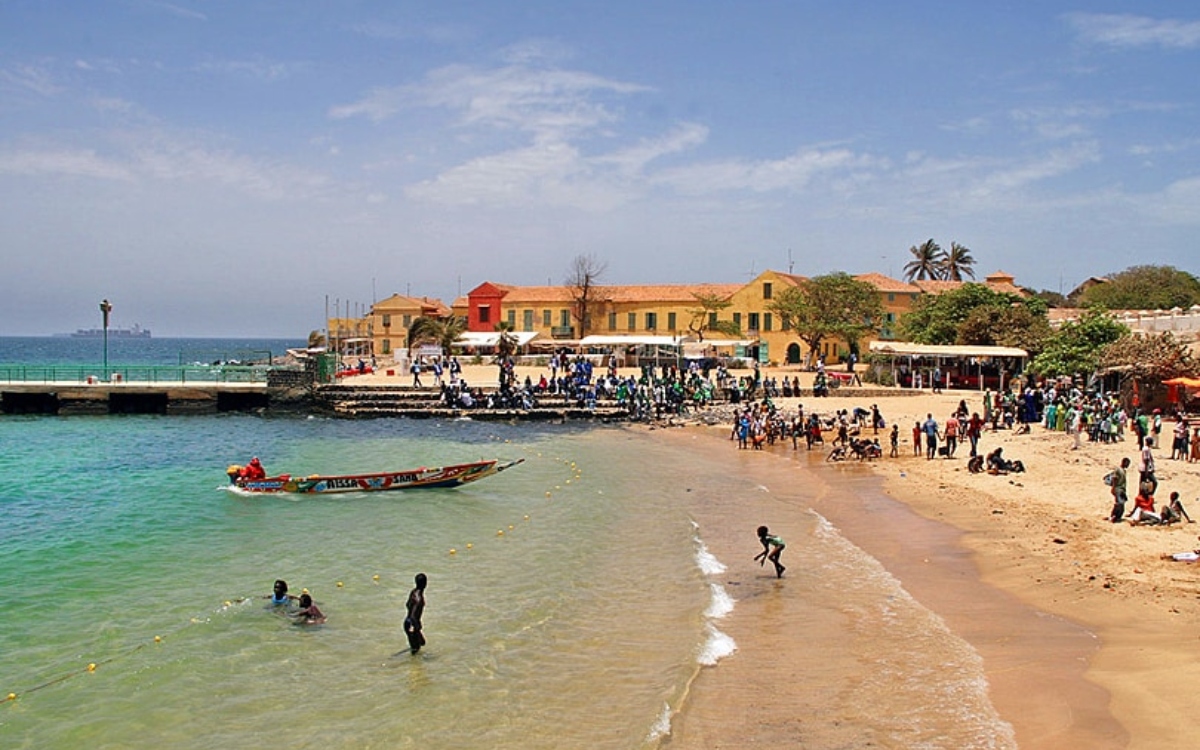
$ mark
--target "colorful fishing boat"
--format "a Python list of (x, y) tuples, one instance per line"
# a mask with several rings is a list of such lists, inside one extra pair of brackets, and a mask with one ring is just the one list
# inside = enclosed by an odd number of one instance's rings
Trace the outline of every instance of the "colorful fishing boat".
[(258, 479), (251, 479), (239, 476), (240, 466), (230, 466), (228, 470), (232, 488), (236, 491), (255, 493), (327, 494), (353, 492), (365, 492), (454, 487), (484, 479), (522, 463), (524, 458), (503, 462), (494, 459), (440, 467), (423, 467), (405, 471), (344, 475), (312, 475), (301, 477), (286, 474)]

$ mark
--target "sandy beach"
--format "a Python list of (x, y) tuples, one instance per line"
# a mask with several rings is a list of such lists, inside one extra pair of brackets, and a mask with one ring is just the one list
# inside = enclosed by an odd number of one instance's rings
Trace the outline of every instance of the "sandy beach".
[[(1200, 680), (1200, 565), (1161, 559), (1161, 555), (1200, 548), (1200, 523), (1159, 527), (1109, 523), (1111, 497), (1101, 478), (1126, 455), (1137, 463), (1136, 440), (1107, 444), (1086, 442), (1076, 451), (1071, 436), (1034, 427), (1029, 435), (986, 431), (979, 444), (982, 454), (1003, 445), (1006, 457), (1024, 461), (1026, 473), (1005, 475), (973, 474), (966, 469), (970, 446), (961, 446), (954, 459), (914, 457), (911, 426), (932, 413), (941, 424), (961, 401), (981, 412), (982, 394), (974, 391), (900, 392), (879, 399), (855, 395), (856, 388), (841, 388), (832, 398), (778, 398), (775, 403), (791, 415), (801, 402), (809, 413), (878, 405), (888, 424), (900, 424), (900, 457), (889, 459), (887, 429), (878, 433), (886, 457), (873, 463), (823, 461), (829, 447), (793, 451), (790, 442), (747, 453), (744, 465), (768, 486), (795, 481), (797, 462), (813, 468), (823, 491), (815, 509), (901, 580), (908, 591), (980, 651), (994, 703), (1023, 748), (1177, 748), (1189, 744), (1200, 730), (1200, 697), (1189, 688)], [(775, 744), (794, 747), (804, 739), (803, 671), (811, 660), (802, 638), (779, 638), (787, 623), (802, 614), (788, 609), (787, 600), (745, 595), (763, 583), (756, 566), (736, 564), (757, 550), (748, 531), (769, 515), (771, 525), (785, 529), (810, 509), (781, 506), (766, 496), (734, 499), (724, 507), (697, 508), (697, 519), (714, 554), (731, 562), (726, 582), (739, 604), (724, 626), (740, 647), (734, 656), (700, 674), (668, 744), (674, 748), (729, 748)], [(1194, 518), (1200, 518), (1200, 465), (1171, 460), (1158, 450), (1159, 505), (1176, 489)], [(654, 428), (663, 439), (695, 441), (700, 450), (733, 451), (727, 427)], [(495, 367), (467, 366), (468, 381), (490, 387), (495, 381)], [(882, 486), (889, 503), (860, 503), (855, 487)], [(546, 368), (527, 367), (517, 374), (537, 378)], [(786, 370), (808, 385), (812, 375)], [(408, 383), (398, 375), (385, 381)]]
[[(887, 421), (901, 424), (901, 456), (872, 463), (823, 463), (835, 480), (817, 510), (903, 581), (910, 593), (940, 616), (982, 654), (996, 708), (1013, 725), (1020, 748), (1164, 748), (1184, 746), (1197, 735), (1200, 700), (1189, 688), (1200, 675), (1200, 637), (1194, 627), (1200, 611), (1200, 567), (1161, 559), (1162, 554), (1198, 548), (1198, 524), (1135, 527), (1106, 521), (1112, 500), (1101, 477), (1124, 456), (1136, 457), (1136, 443), (1085, 444), (1076, 452), (1069, 436), (1035, 427), (1030, 435), (986, 432), (979, 446), (985, 452), (1003, 444), (1007, 457), (1020, 459), (1029, 467), (1025, 474), (971, 474), (966, 467), (969, 447), (952, 459), (913, 457), (911, 425), (931, 412), (942, 423), (962, 398), (974, 410), (982, 394), (957, 392), (863, 400), (844, 388), (832, 399), (782, 399), (781, 406), (826, 412), (878, 403)], [(752, 596), (739, 606), (728, 629), (741, 647), (736, 657), (699, 677), (690, 708), (674, 737), (672, 747), (721, 748), (803, 740), (803, 718), (788, 687), (798, 690), (796, 665), (804, 663), (804, 644), (764, 637), (763, 615)], [(1190, 512), (1200, 511), (1200, 465), (1158, 458), (1159, 501), (1177, 489)], [(845, 482), (882, 481), (887, 494), (917, 519), (891, 508), (863, 507)], [(716, 554), (743, 555), (754, 547), (743, 537), (713, 542)], [(790, 463), (791, 443), (766, 449), (762, 463)], [(707, 430), (705, 437), (731, 451), (727, 429)], [(767, 511), (753, 502), (732, 515), (746, 516)], [(746, 573), (731, 568), (730, 582), (741, 589)], [(714, 529), (734, 524), (732, 518), (709, 518)]]

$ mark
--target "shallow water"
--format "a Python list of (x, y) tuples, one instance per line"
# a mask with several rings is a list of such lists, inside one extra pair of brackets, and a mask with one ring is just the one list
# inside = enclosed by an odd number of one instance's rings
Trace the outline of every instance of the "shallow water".
[[(631, 430), (393, 420), (361, 421), (216, 417), (0, 418), (0, 515), (0, 594), (8, 609), (0, 624), (0, 693), (20, 696), (0, 706), (0, 745), (7, 747), (237, 747), (280, 741), (300, 747), (651, 747), (665, 736), (701, 663), (722, 669), (737, 646), (721, 629), (738, 611), (739, 592), (724, 586), (723, 561), (709, 553), (691, 512), (699, 501), (729, 503), (758, 490), (744, 457), (691, 450)], [(830, 737), (855, 736), (893, 747), (1008, 747), (1007, 727), (990, 709), (978, 656), (902, 590), (900, 583), (813, 513), (810, 540), (790, 547), (788, 595), (812, 614), (801, 635), (813, 644), (810, 709), (837, 715)], [(526, 464), (480, 483), (454, 490), (294, 499), (242, 496), (222, 490), (224, 466), (261, 455), (269, 471), (340, 473), (451, 463), (483, 457), (526, 458)], [(298, 628), (262, 601), (276, 576), (310, 590), (330, 620), (322, 627)], [(428, 573), (425, 651), (407, 654), (400, 625), (414, 573)], [(59, 478), (41, 484), (18, 481), (35, 475)], [(806, 489), (790, 489), (803, 505)]]

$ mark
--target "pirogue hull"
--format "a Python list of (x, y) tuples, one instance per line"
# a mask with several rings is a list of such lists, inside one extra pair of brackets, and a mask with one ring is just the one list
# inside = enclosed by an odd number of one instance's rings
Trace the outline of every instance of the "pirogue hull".
[(470, 463), (439, 467), (423, 467), (406, 471), (342, 475), (312, 475), (303, 477), (284, 475), (255, 480), (237, 479), (233, 485), (235, 489), (243, 492), (263, 494), (329, 494), (353, 492), (372, 492), (455, 487), (483, 479), (522, 463), (524, 458), (511, 461), (486, 460)]

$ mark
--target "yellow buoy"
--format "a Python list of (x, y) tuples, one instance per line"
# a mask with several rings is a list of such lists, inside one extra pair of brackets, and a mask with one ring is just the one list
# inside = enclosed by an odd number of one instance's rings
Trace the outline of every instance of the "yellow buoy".
[(473, 544), (471, 543), (467, 543), (466, 546), (467, 549), (471, 549), (473, 548)]
[(374, 582), (375, 581), (379, 581), (380, 580), (380, 576), (377, 574), (376, 573), (373, 577)]
[(513, 530), (515, 526), (510, 524), (508, 527), (509, 530)]
[(344, 586), (344, 584), (342, 581), (338, 581), (336, 584), (337, 587), (340, 588)]
[(545, 497), (551, 497), (552, 493), (550, 491), (546, 491), (545, 495), (547, 496)]
[(7, 696), (7, 700), (11, 701), (16, 700), (18, 694), (10, 692)]
[(502, 536), (504, 535), (504, 531), (501, 529), (497, 531), (497, 536)]
[(96, 664), (94, 663), (89, 663), (87, 667), (87, 671), (90, 672), (94, 672), (96, 669)]
[(154, 635), (154, 642), (157, 643), (161, 643), (162, 639), (161, 636), (156, 635), (155, 637)]
[(227, 600), (224, 603), (224, 607), (230, 607), (232, 603), (231, 601)]
[(530, 516), (528, 515), (524, 515), (524, 520), (528, 521), (529, 519), (530, 521)]
[(450, 548), (449, 550), (449, 554), (451, 555), (455, 555), (457, 551), (455, 548)]

